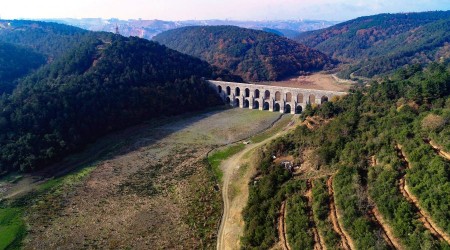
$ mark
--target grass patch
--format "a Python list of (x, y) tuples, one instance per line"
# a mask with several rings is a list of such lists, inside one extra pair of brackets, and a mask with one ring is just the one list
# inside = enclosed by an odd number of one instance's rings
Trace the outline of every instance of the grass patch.
[[(238, 169), (234, 174), (232, 178), (234, 178), (233, 179), (230, 186), (229, 198), (232, 200), (234, 200), (241, 192), (242, 191), (241, 186), (242, 178), (245, 176), (249, 169), (250, 165), (247, 163), (242, 165), (238, 168)], [(246, 185), (247, 182), (246, 181), (244, 185)]]
[(251, 142), (254, 143), (258, 143), (263, 141), (269, 138), (279, 131), (284, 127), (288, 125), (291, 120), (292, 117), (290, 116), (283, 116), (280, 120), (280, 121), (276, 123), (273, 127), (267, 130), (252, 137), (251, 138)]
[(226, 159), (239, 152), (245, 148), (245, 145), (241, 143), (233, 145), (232, 145), (222, 150), (217, 151), (212, 154), (212, 155), (208, 157), (208, 162), (210, 165), (214, 174), (219, 181), (220, 182), (221, 182), (223, 177), (223, 173), (220, 168), (220, 165), (222, 161)]
[(21, 242), (26, 234), (26, 227), (22, 217), (23, 210), (19, 208), (0, 208), (0, 249), (15, 249), (20, 248)]
[(20, 249), (22, 245), (22, 241), (27, 233), (27, 228), (23, 217), (24, 213), (33, 213), (29, 209), (34, 205), (39, 204), (38, 207), (45, 205), (49, 212), (54, 208), (45, 203), (56, 200), (58, 196), (62, 193), (65, 188), (70, 187), (79, 183), (95, 168), (93, 167), (85, 167), (71, 174), (62, 177), (51, 179), (40, 185), (33, 191), (26, 195), (20, 197), (14, 200), (5, 201), (0, 204), (0, 249)]
[(60, 177), (49, 180), (42, 184), (38, 186), (37, 191), (41, 193), (52, 190), (56, 189), (59, 187), (67, 185), (70, 186), (77, 184), (85, 177), (92, 172), (92, 170), (96, 167), (92, 166), (90, 167), (86, 167), (79, 170), (75, 172), (62, 177)]
[(187, 199), (188, 204), (187, 205), (188, 212), (185, 218), (186, 222), (193, 230), (194, 235), (193, 236), (197, 241), (199, 246), (194, 249), (215, 249), (216, 243), (217, 230), (220, 223), (222, 207), (222, 199), (221, 192), (214, 192), (212, 187), (215, 185), (216, 180), (211, 171), (207, 171), (207, 169), (203, 168), (200, 173), (190, 177), (189, 180), (190, 185), (188, 187), (190, 190)]

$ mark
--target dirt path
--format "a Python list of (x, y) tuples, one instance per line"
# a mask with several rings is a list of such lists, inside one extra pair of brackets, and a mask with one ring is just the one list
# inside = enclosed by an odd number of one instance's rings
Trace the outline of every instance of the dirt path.
[(352, 241), (347, 232), (344, 231), (339, 222), (339, 215), (338, 215), (334, 200), (334, 192), (332, 184), (332, 177), (333, 179), (332, 175), (327, 181), (327, 186), (329, 191), (330, 199), (330, 218), (332, 222), (333, 226), (333, 229), (341, 236), (342, 242), (342, 247), (345, 249), (355, 249)]
[(314, 216), (312, 208), (312, 181), (310, 178), (307, 182), (307, 190), (305, 194), (305, 198), (306, 197), (308, 202), (309, 218), (314, 235), (314, 242), (315, 240), (314, 250), (322, 250), (326, 249), (323, 239), (319, 233), (314, 220)]
[[(233, 231), (233, 218), (231, 217), (230, 210), (231, 204), (229, 195), (230, 191), (231, 178), (234, 172), (238, 169), (241, 162), (246, 154), (255, 149), (286, 133), (298, 124), (295, 122), (291, 122), (281, 131), (262, 141), (258, 143), (253, 144), (249, 144), (240, 152), (234, 155), (225, 161), (221, 164), (221, 168), (223, 172), (223, 181), (222, 194), (224, 210), (218, 233), (217, 248), (218, 250), (227, 249), (235, 249), (239, 247), (240, 236)], [(298, 116), (293, 116), (292, 121), (298, 120)]]
[(286, 201), (283, 201), (280, 210), (280, 215), (278, 221), (278, 230), (279, 236), (283, 250), (289, 250), (292, 248), (290, 248), (287, 240), (286, 225), (286, 209), (287, 211)]
[[(382, 229), (383, 237), (390, 247), (394, 249), (402, 250), (404, 249), (397, 238), (395, 237), (392, 229), (387, 222), (386, 222), (381, 214), (378, 209), (376, 205), (374, 205), (374, 206), (369, 212), (369, 216), (371, 217), (372, 221), (378, 225), (378, 227)], [(371, 167), (375, 167), (377, 164), (377, 160), (375, 155), (374, 155), (370, 157), (369, 163)], [(369, 203), (376, 204), (371, 200), (369, 199)]]
[(373, 221), (382, 229), (383, 237), (387, 243), (388, 243), (391, 248), (399, 250), (403, 250), (404, 249), (398, 240), (394, 235), (392, 229), (384, 219), (380, 213), (377, 207), (374, 207), (373, 209), (369, 211), (371, 218), (372, 216), (372, 221)]
[[(407, 200), (410, 204), (414, 206), (416, 211), (419, 216), (419, 219), (430, 232), (438, 239), (442, 241), (446, 241), (450, 245), (450, 236), (446, 234), (444, 230), (443, 230), (432, 220), (430, 215), (426, 211), (421, 208), (418, 198), (413, 195), (410, 191), (407, 185), (406, 180), (406, 174), (401, 174), (399, 182), (399, 187), (402, 194)], [(404, 168), (410, 168), (410, 164), (403, 151), (401, 145), (397, 144), (395, 148)]]
[(428, 143), (433, 149), (436, 153), (447, 160), (449, 160), (450, 162), (450, 153), (443, 151), (442, 147), (440, 146), (436, 143), (430, 139), (425, 139), (424, 142)]

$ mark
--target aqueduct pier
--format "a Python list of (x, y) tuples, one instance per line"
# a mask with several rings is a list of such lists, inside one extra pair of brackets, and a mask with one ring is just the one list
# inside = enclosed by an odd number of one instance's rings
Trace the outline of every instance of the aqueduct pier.
[(241, 83), (218, 81), (209, 80), (208, 81), (226, 103), (234, 107), (247, 108), (252, 109), (267, 110), (275, 112), (298, 114), (303, 111), (308, 103), (319, 105), (330, 100), (334, 96), (342, 96), (348, 94), (345, 92), (329, 91), (276, 86), (270, 85), (264, 85)]

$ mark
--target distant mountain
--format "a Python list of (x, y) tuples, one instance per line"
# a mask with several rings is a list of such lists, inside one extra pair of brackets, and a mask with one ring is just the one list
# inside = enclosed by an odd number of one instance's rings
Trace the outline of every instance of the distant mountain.
[(150, 40), (159, 33), (169, 30), (189, 26), (207, 26), (230, 25), (260, 30), (267, 29), (275, 30), (287, 37), (294, 37), (302, 32), (324, 28), (334, 25), (339, 22), (316, 20), (297, 20), (263, 21), (244, 21), (222, 20), (199, 20), (177, 21), (147, 20), (128, 20), (92, 18), (88, 18), (84, 19), (51, 19), (51, 21), (76, 26), (85, 29), (95, 31), (100, 31), (115, 32), (116, 25), (119, 29), (120, 34), (127, 36), (136, 36)]
[(295, 40), (319, 50), (339, 60), (350, 62), (352, 66), (344, 72), (347, 77), (352, 73), (356, 75), (370, 77), (392, 71), (402, 66), (415, 63), (426, 64), (433, 61), (441, 61), (450, 59), (450, 11), (440, 12), (407, 13), (401, 14), (383, 14), (359, 18), (324, 29), (300, 34)]
[(0, 95), (11, 92), (15, 87), (17, 79), (26, 75), (30, 73), (40, 67), (46, 63), (46, 58), (41, 54), (37, 53), (30, 49), (22, 47), (16, 46), (12, 44), (0, 42)]
[(331, 65), (331, 61), (327, 56), (320, 52), (311, 48), (275, 34), (232, 26), (196, 26), (194, 27), (186, 27), (164, 32), (156, 36), (154, 40), (171, 48), (192, 56), (198, 57), (218, 67), (226, 69), (248, 81), (279, 80), (286, 77), (303, 73), (309, 71), (322, 69)]

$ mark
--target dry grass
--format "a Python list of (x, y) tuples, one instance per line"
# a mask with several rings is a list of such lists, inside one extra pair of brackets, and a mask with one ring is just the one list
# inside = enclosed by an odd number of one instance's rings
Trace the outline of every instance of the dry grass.
[(95, 168), (90, 174), (75, 185), (62, 186), (57, 192), (38, 202), (29, 211), (27, 221), (30, 226), (30, 231), (25, 243), (25, 249), (51, 249), (57, 247), (75, 249), (85, 248), (182, 249), (214, 248), (221, 211), (221, 193), (214, 190), (215, 181), (204, 160), (206, 154), (213, 146), (248, 137), (266, 127), (277, 118), (278, 114), (265, 112), (234, 109), (223, 111), (217, 111), (153, 123), (137, 127), (123, 132), (126, 136), (119, 133), (116, 138), (125, 141), (115, 153), (97, 163)]
[(308, 89), (322, 90), (339, 91), (347, 91), (354, 85), (348, 81), (342, 81), (330, 74), (322, 73), (317, 73), (307, 76), (303, 76), (295, 77), (282, 81), (257, 83), (260, 84), (266, 84), (275, 86), (290, 87)]

